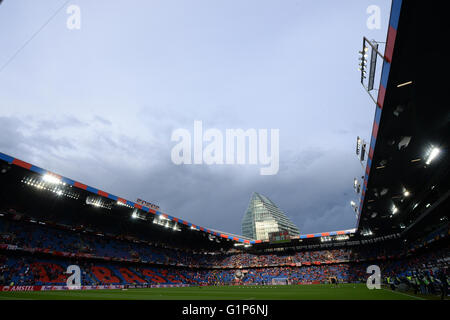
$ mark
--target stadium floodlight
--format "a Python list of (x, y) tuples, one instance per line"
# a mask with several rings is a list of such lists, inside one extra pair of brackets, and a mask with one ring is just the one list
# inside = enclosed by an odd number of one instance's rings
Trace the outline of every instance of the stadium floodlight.
[(356, 151), (356, 155), (359, 155), (360, 154), (360, 150), (362, 142), (362, 139), (358, 136), (357, 135)]
[(61, 182), (59, 178), (54, 175), (50, 174), (45, 174), (42, 178), (42, 180), (48, 183), (53, 184), (60, 184)]
[(102, 199), (98, 197), (94, 196), (88, 196), (86, 199), (85, 203), (89, 205), (91, 205), (95, 207), (100, 207), (109, 210), (111, 210), (112, 204), (109, 202), (105, 201)]
[[(372, 95), (371, 91), (374, 90), (374, 83), (375, 79), (376, 67), (378, 57), (384, 60), (386, 59), (384, 54), (379, 51), (379, 44), (384, 42), (379, 42), (374, 40), (370, 40), (363, 36), (363, 49), (359, 53), (360, 57), (359, 58), (362, 64), (360, 72), (361, 74), (360, 81), (364, 88), (367, 92), (375, 104), (377, 103), (377, 99)], [(369, 52), (369, 48), (371, 52), (370, 55), (370, 61), (368, 58)], [(368, 78), (368, 81), (364, 80)], [(367, 82), (367, 85), (364, 83)]]
[(337, 236), (336, 237), (335, 235), (334, 240), (339, 241), (348, 240), (350, 238), (349, 235), (339, 235)]
[(440, 149), (435, 147), (433, 147), (430, 152), (427, 159), (426, 164), (428, 165), (437, 157), (440, 152)]
[(413, 81), (407, 81), (409, 82), (402, 83), (397, 85), (397, 88), (405, 86), (413, 83)]
[(392, 208), (392, 213), (393, 215), (397, 213), (398, 211), (398, 209), (394, 204)]
[(136, 211), (137, 210), (133, 211), (132, 216), (130, 216), (134, 219), (138, 218), (138, 215)]
[(353, 201), (354, 200), (350, 201), (351, 206), (353, 207), (357, 204)]
[(129, 205), (126, 203), (120, 202), (122, 201), (117, 201), (116, 204), (120, 206), (124, 206), (132, 209), (133, 207)]
[(410, 192), (407, 190), (405, 190), (403, 194), (406, 198), (407, 197), (410, 195)]
[(363, 141), (362, 145), (361, 143), (361, 148), (360, 161), (363, 162), (364, 162), (365, 158), (366, 148), (366, 143)]

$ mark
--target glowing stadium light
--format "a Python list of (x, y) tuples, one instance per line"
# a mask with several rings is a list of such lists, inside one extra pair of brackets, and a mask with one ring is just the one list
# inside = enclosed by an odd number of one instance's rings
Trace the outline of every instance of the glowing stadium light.
[(398, 88), (401, 87), (408, 85), (413, 83), (413, 81), (407, 81), (409, 82), (402, 83), (397, 85)]
[(349, 235), (337, 235), (339, 236), (335, 236), (334, 239), (338, 241), (348, 240), (350, 238)]
[(398, 209), (394, 204), (392, 208), (392, 213), (393, 215), (397, 213), (398, 211)]
[(116, 204), (120, 206), (124, 206), (129, 208), (132, 209), (134, 208), (126, 203), (120, 202), (122, 201), (117, 201)]
[(173, 229), (175, 231), (181, 231), (181, 227), (180, 229), (179, 226), (177, 222), (174, 222), (172, 230)]
[(407, 197), (410, 195), (410, 192), (407, 190), (405, 190), (403, 194), (406, 198)]
[(356, 150), (356, 155), (359, 155), (360, 151), (361, 143), (361, 139), (358, 135), (357, 139)]
[(440, 152), (440, 149), (435, 147), (433, 147), (430, 152), (427, 159), (426, 164), (428, 165), (437, 157)]
[[(20, 181), (25, 184), (36, 188), (37, 189), (49, 191), (54, 193), (60, 196), (65, 196), (74, 199), (78, 199), (79, 195), (75, 192), (69, 191), (72, 186), (67, 186), (67, 184), (62, 182), (58, 180), (54, 180), (55, 178), (58, 179), (57, 177), (51, 175), (47, 175), (47, 177), (43, 176), (38, 180), (32, 177), (25, 177)], [(54, 182), (59, 181), (56, 183)]]
[(137, 214), (136, 210), (134, 210), (131, 216), (133, 219), (137, 219), (138, 218), (138, 214)]
[(45, 174), (42, 178), (42, 180), (48, 183), (53, 184), (61, 184), (60, 178), (56, 177), (55, 175), (49, 174)]
[(94, 196), (88, 196), (86, 199), (85, 203), (92, 206), (97, 207), (103, 208), (109, 210), (113, 209), (112, 208), (112, 203), (107, 201), (105, 201), (101, 198)]
[(353, 201), (354, 200), (350, 201), (351, 206), (353, 207), (357, 204)]

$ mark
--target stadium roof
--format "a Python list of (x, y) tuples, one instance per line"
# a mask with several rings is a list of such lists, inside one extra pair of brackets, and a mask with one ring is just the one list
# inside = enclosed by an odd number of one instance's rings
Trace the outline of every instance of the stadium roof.
[[(179, 225), (183, 225), (190, 228), (206, 233), (217, 238), (227, 239), (238, 243), (249, 244), (261, 243), (261, 240), (253, 240), (237, 235), (203, 227), (197, 225), (179, 218), (175, 217), (163, 212), (155, 210), (140, 204), (87, 185), (82, 183), (44, 169), (14, 157), (1, 153), (0, 154), (0, 160), (13, 165), (20, 167), (43, 177), (46, 176), (56, 180), (67, 185), (101, 197), (109, 199), (115, 202), (140, 211), (146, 214), (150, 214), (156, 217), (175, 222)], [(347, 230), (301, 235), (295, 238), (304, 239), (315, 238), (325, 236), (341, 235), (354, 233), (355, 229)], [(20, 180), (24, 178), (19, 175), (16, 178), (16, 183), (20, 183)]]
[(446, 83), (438, 78), (448, 54), (444, 54), (443, 41), (438, 31), (446, 29), (446, 18), (441, 16), (445, 11), (444, 2), (433, 2), (393, 0), (385, 53), (368, 158), (358, 217), (358, 232), (363, 233), (368, 230), (375, 235), (394, 233), (404, 233), (413, 229), (420, 223), (429, 222), (435, 217), (449, 212), (449, 204), (450, 188), (448, 144), (450, 140), (450, 111)]

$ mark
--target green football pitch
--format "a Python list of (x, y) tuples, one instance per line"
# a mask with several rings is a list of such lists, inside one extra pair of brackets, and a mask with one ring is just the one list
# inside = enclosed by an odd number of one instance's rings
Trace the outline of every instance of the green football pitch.
[(0, 300), (16, 299), (23, 300), (140, 300), (269, 300), (373, 300), (412, 300), (435, 299), (439, 297), (426, 297), (416, 296), (410, 293), (406, 293), (394, 291), (388, 289), (370, 290), (363, 284), (342, 284), (337, 287), (329, 285), (300, 285), (278, 286), (228, 286), (200, 287), (165, 288), (138, 289), (118, 290), (88, 290), (25, 292), (0, 292)]

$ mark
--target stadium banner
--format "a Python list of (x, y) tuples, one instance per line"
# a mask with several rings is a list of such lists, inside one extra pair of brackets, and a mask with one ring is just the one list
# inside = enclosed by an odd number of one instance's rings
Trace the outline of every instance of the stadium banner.
[(0, 291), (6, 292), (6, 291), (10, 292), (19, 291), (39, 291), (41, 290), (41, 286), (0, 286)]
[(143, 200), (139, 198), (136, 201), (136, 203), (141, 204), (139, 205), (145, 206), (151, 209), (158, 210), (160, 210), (160, 207), (159, 206), (147, 201)]
[(15, 245), (5, 244), (1, 244), (0, 247), (0, 249), (11, 250), (20, 250), (20, 248), (19, 247)]
[(52, 286), (0, 286), (0, 292), (5, 291), (3, 292), (26, 291), (52, 291), (75, 290), (100, 290), (123, 289), (128, 289), (151, 288), (160, 288), (187, 287), (191, 285), (185, 284), (160, 284), (158, 285), (108, 285), (86, 286), (60, 286), (56, 285)]

